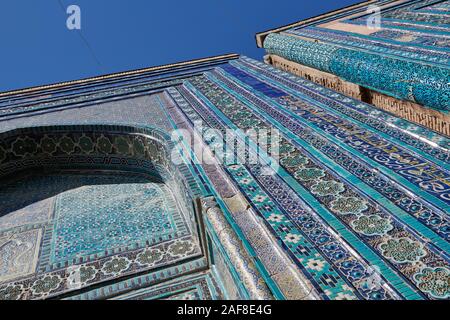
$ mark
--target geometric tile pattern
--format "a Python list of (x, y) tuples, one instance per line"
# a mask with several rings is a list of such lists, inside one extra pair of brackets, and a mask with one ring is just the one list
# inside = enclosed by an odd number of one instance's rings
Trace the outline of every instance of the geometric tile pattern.
[(353, 291), (322, 255), (294, 224), (287, 220), (281, 210), (258, 185), (244, 167), (239, 165), (228, 166), (229, 172), (241, 187), (246, 196), (253, 204), (256, 209), (266, 220), (283, 243), (294, 256), (298, 263), (311, 277), (326, 294), (329, 298), (334, 299), (346, 298), (347, 299), (356, 299), (356, 295)]
[[(312, 24), (301, 24), (288, 29), (282, 33), (271, 33), (264, 39), (264, 47), (268, 52), (316, 69), (334, 74), (345, 80), (400, 99), (414, 102), (447, 113), (449, 109), (448, 79), (449, 75), (449, 54), (450, 43), (448, 36), (450, 19), (447, 10), (448, 6), (447, 1), (399, 1), (392, 6), (385, 6), (390, 2), (381, 0), (362, 7), (347, 10), (344, 15), (337, 15), (333, 18), (319, 19)], [(374, 5), (382, 9), (376, 16), (371, 8)]]
[[(51, 263), (59, 263), (72, 260), (78, 256), (92, 255), (133, 244), (141, 247), (148, 243), (153, 244), (188, 234), (185, 225), (183, 230), (178, 230), (174, 220), (180, 221), (183, 219), (175, 204), (175, 200), (166, 186), (141, 179), (131, 179), (114, 177), (108, 178), (100, 176), (89, 176), (84, 178), (86, 185), (60, 194), (56, 197), (54, 233), (52, 243)], [(62, 178), (67, 180), (67, 176)]]
[[(309, 98), (321, 103), (321, 107), (339, 115), (343, 120), (348, 117), (369, 128), (383, 134), (390, 139), (394, 139), (409, 146), (432, 155), (436, 158), (441, 160), (448, 159), (448, 152), (445, 151), (450, 148), (450, 139), (446, 136), (437, 134), (421, 126), (379, 110), (358, 100), (349, 98), (345, 95), (319, 85), (315, 83), (289, 73), (271, 67), (266, 64), (257, 61), (242, 57), (237, 67), (245, 69), (248, 73), (272, 80), (274, 84), (279, 83), (285, 89), (295, 93), (300, 96)], [(436, 144), (441, 148), (433, 148), (427, 143), (413, 137), (411, 134), (415, 134)], [(232, 61), (230, 64), (236, 65)]]
[[(432, 290), (424, 288), (418, 280), (426, 269), (439, 267), (442, 275), (447, 273), (450, 249), (448, 244), (449, 222), (446, 212), (449, 202), (448, 151), (415, 142), (412, 136), (400, 131), (395, 136), (387, 135), (373, 123), (369, 130), (356, 118), (339, 116), (350, 110), (361, 112), (356, 104), (351, 108), (341, 103), (339, 111), (330, 112), (330, 107), (321, 103), (333, 92), (318, 92), (308, 83), (308, 90), (315, 92), (306, 95), (293, 89), (297, 85), (290, 82), (288, 86), (263, 75), (275, 73), (268, 67), (261, 67), (249, 59), (243, 58), (191, 79), (177, 89), (188, 103), (180, 103), (179, 95), (171, 89), (180, 108), (191, 122), (204, 121), (204, 126), (217, 129), (223, 134), (227, 129), (256, 130), (276, 128), (281, 132), (279, 167), (271, 177), (264, 177), (257, 166), (246, 164), (245, 159), (254, 157), (252, 146), (240, 158), (244, 171), (235, 174), (234, 167), (226, 167), (247, 199), (272, 227), (275, 236), (280, 239), (304, 272), (315, 284), (324, 297), (331, 299), (348, 298), (384, 299), (402, 297), (408, 299), (436, 298), (435, 292), (440, 282), (435, 282)], [(296, 210), (312, 210), (316, 213), (312, 217), (292, 215), (293, 204), (297, 202)], [(341, 234), (342, 238), (332, 244), (332, 235), (323, 233), (330, 228)], [(258, 156), (268, 163), (274, 162), (269, 149)], [(387, 284), (382, 288), (369, 285), (374, 276)], [(217, 146), (218, 140), (204, 135), (203, 140), (212, 147)], [(448, 145), (446, 139), (428, 131), (429, 136)], [(310, 230), (304, 229), (306, 221), (310, 221), (315, 215), (315, 221)], [(344, 252), (347, 247), (353, 247), (360, 255)], [(237, 133), (238, 139), (244, 140), (246, 135)], [(289, 189), (294, 190), (300, 198), (290, 194)], [(439, 298), (448, 297), (447, 286), (444, 293)], [(261, 193), (257, 192), (262, 186), (266, 191)], [(253, 184), (249, 172), (257, 182)], [(316, 100), (309, 99), (314, 93)]]

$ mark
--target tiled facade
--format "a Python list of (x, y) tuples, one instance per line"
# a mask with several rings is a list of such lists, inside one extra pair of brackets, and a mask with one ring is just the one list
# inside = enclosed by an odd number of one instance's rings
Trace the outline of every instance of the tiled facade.
[[(299, 75), (310, 77), (316, 82), (350, 95), (407, 119), (426, 126), (441, 133), (450, 134), (450, 118), (448, 114), (450, 106), (450, 86), (449, 52), (450, 46), (448, 22), (448, 1), (436, 0), (421, 1), (387, 0), (368, 1), (341, 11), (299, 22), (295, 24), (258, 34), (257, 38), (259, 43), (267, 52), (267, 61), (276, 66)], [(339, 77), (329, 85), (327, 80), (331, 76)], [(311, 67), (319, 72), (310, 71)]]
[[(207, 299), (309, 299), (334, 300), (355, 299), (398, 300), (450, 299), (449, 233), (450, 185), (450, 138), (312, 82), (243, 56), (233, 55), (91, 80), (0, 95), (0, 299)], [(324, 52), (320, 63), (327, 69), (336, 52)], [(428, 10), (446, 11), (446, 6), (436, 4)], [(230, 138), (234, 148), (223, 148)], [(308, 59), (316, 60), (317, 54), (312, 51)]]

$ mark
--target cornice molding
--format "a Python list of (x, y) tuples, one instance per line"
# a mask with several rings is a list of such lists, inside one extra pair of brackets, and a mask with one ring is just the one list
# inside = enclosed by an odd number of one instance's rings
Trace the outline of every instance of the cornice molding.
[(222, 55), (197, 59), (174, 63), (127, 71), (115, 73), (75, 80), (45, 85), (26, 88), (23, 89), (0, 92), (0, 98), (22, 94), (34, 93), (43, 90), (63, 88), (69, 86), (83, 84), (87, 84), (92, 82), (105, 80), (129, 76), (137, 75), (149, 72), (162, 71), (170, 71), (170, 70), (202, 63), (214, 62), (222, 60), (230, 60), (239, 58), (239, 54), (226, 54)]

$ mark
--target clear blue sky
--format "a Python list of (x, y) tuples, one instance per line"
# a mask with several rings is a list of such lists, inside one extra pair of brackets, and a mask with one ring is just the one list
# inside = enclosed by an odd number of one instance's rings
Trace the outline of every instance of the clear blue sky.
[[(240, 53), (260, 60), (264, 51), (255, 47), (254, 33), (283, 25), (358, 2), (359, 0), (159, 0), (2, 0), (0, 6), (0, 91), (8, 90), (88, 77), (96, 75), (140, 68), (227, 53)], [(68, 16), (62, 9), (59, 2), (65, 7), (76, 3), (81, 9), (81, 32), (91, 47), (91, 51), (77, 32), (66, 29), (66, 20)]]

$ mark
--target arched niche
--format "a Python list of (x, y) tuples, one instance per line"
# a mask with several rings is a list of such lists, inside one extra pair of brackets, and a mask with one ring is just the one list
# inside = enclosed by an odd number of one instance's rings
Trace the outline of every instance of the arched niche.
[[(3, 244), (4, 256), (8, 255), (6, 270), (0, 276), (0, 288), (13, 288), (20, 298), (39, 298), (61, 294), (120, 277), (159, 268), (172, 266), (183, 261), (203, 257), (202, 236), (198, 234), (199, 214), (194, 200), (201, 195), (198, 187), (188, 168), (173, 149), (173, 145), (167, 133), (155, 128), (117, 125), (69, 125), (22, 128), (0, 133), (0, 240)], [(57, 285), (47, 292), (42, 292), (41, 282), (58, 280)], [(81, 281), (78, 277), (89, 269), (96, 275)], [(38, 215), (44, 205), (49, 215)], [(51, 198), (51, 206), (44, 202)], [(122, 267), (117, 273), (114, 268)], [(91, 232), (84, 231), (91, 228)]]

